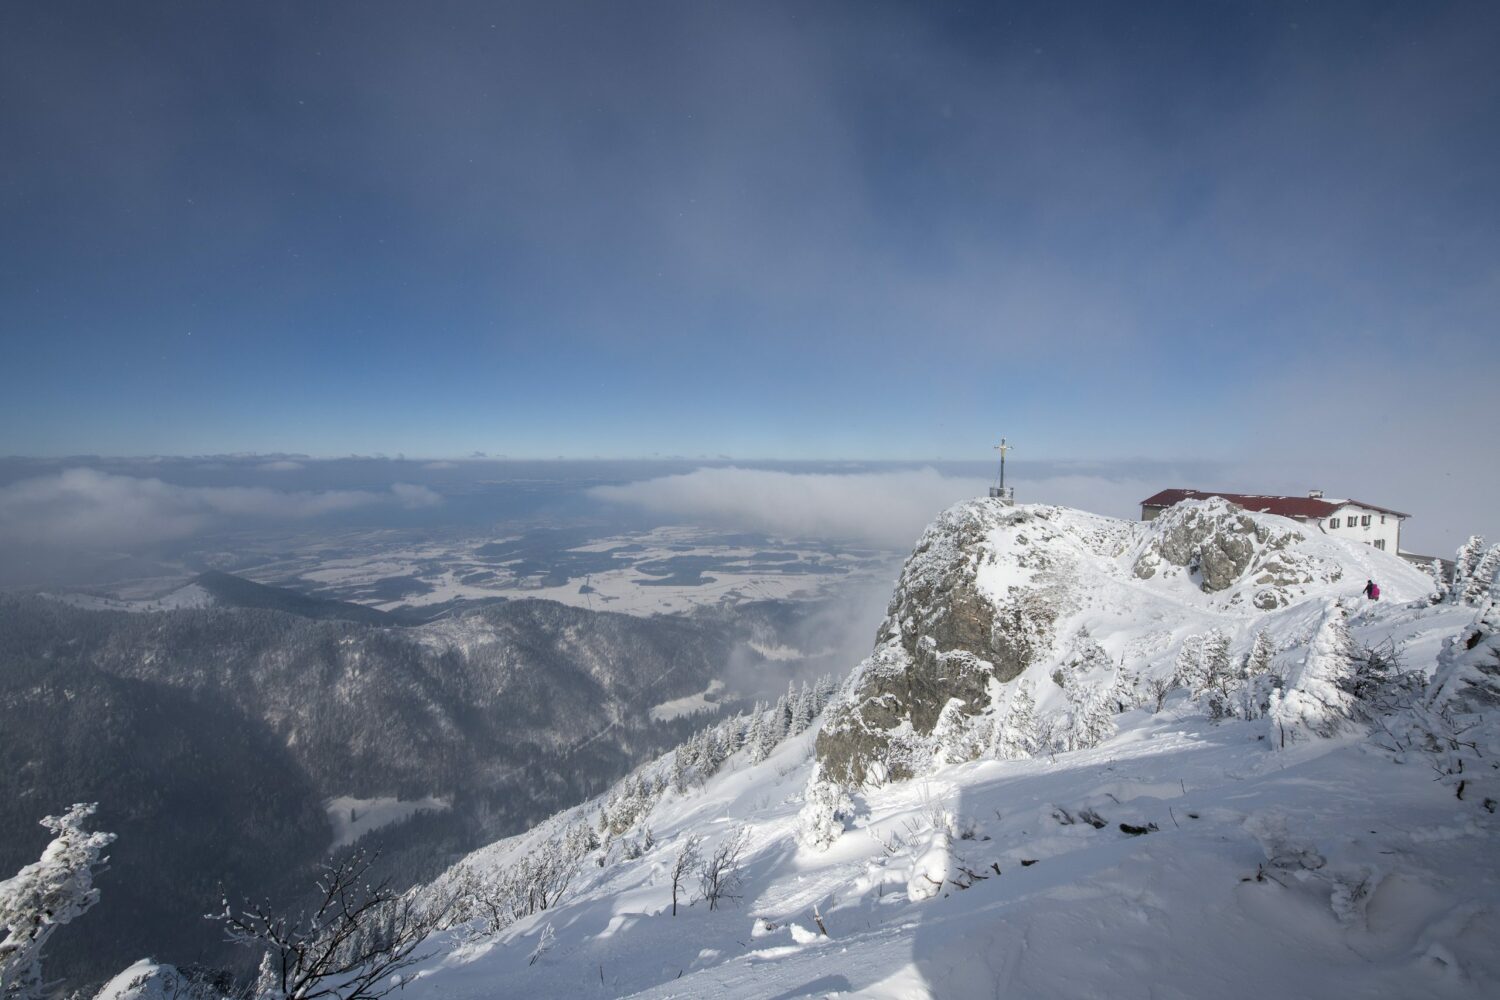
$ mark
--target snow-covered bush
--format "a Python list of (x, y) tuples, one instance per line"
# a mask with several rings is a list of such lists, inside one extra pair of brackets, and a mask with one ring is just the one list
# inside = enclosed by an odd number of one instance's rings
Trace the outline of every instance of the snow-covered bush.
[(805, 846), (818, 850), (826, 849), (842, 834), (848, 821), (854, 814), (854, 805), (846, 789), (841, 784), (826, 778), (816, 766), (804, 795), (804, 805), (799, 814), (797, 833), (798, 840)]
[(79, 803), (60, 816), (47, 816), (39, 822), (55, 836), (43, 851), (40, 860), (21, 869), (15, 876), (0, 883), (0, 996), (8, 1000), (31, 1000), (42, 996), (45, 988), (42, 970), (43, 949), (56, 930), (86, 912), (98, 902), (101, 893), (92, 885), (96, 869), (107, 861), (102, 851), (115, 840), (115, 834), (84, 830), (84, 823), (96, 810), (96, 804)]
[(317, 886), (317, 904), (303, 914), (287, 915), (265, 903), (250, 903), (237, 911), (225, 900), (222, 911), (214, 917), (223, 923), (228, 940), (261, 951), (264, 956), (255, 1000), (302, 1000), (313, 997), (329, 997), (341, 1000), (377, 1000), (403, 985), (399, 973), (424, 958), (417, 950), (438, 925), (439, 917), (427, 904), (421, 891), (396, 892), (388, 879), (372, 884), (367, 880), (375, 858), (359, 852), (326, 866)]
[(941, 712), (932, 734), (935, 758), (941, 763), (950, 764), (973, 760), (981, 753), (987, 742), (982, 736), (978, 720), (972, 718), (964, 712), (964, 701), (952, 697)]

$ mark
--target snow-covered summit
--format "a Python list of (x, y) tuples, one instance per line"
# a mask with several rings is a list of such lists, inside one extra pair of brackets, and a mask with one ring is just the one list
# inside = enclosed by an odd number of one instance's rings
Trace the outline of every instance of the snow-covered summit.
[[(1046, 710), (1067, 713), (1067, 701), (1087, 700), (1090, 684), (1169, 680), (1185, 645), (1214, 631), (1227, 637), (1232, 659), (1248, 653), (1257, 631), (1268, 627), (1307, 640), (1330, 602), (1359, 600), (1367, 579), (1377, 579), (1388, 602), (1424, 598), (1433, 582), (1397, 557), (1356, 543), (1315, 533), (1286, 518), (1246, 512), (1220, 499), (1184, 502), (1150, 522), (1129, 522), (1054, 506), (1015, 506), (980, 498), (947, 509), (924, 533), (901, 573), (873, 655), (858, 667), (832, 708), (818, 741), (818, 758), (829, 778), (858, 786), (871, 776), (906, 778), (922, 770), (936, 749), (932, 738), (946, 709), (945, 738), (952, 744), (967, 744), (975, 755), (994, 743), (998, 724), (1021, 678)], [(1052, 679), (1070, 666), (1072, 685)], [(1072, 705), (1076, 723), (1086, 706)]]

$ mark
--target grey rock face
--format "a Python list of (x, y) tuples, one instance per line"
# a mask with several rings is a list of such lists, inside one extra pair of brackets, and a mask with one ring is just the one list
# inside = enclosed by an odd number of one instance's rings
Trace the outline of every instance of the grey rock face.
[(1204, 593), (1223, 592), (1252, 579), (1259, 587), (1251, 599), (1253, 606), (1268, 611), (1287, 604), (1290, 589), (1319, 579), (1338, 580), (1342, 571), (1337, 565), (1314, 561), (1294, 548), (1306, 538), (1294, 528), (1278, 529), (1256, 521), (1239, 507), (1215, 497), (1203, 502), (1179, 504), (1151, 523), (1152, 536), (1134, 561), (1133, 572), (1138, 579), (1150, 579), (1167, 566), (1183, 568), (1195, 573)]
[(1147, 579), (1153, 576), (1162, 561), (1181, 567), (1195, 568), (1199, 572), (1204, 592), (1216, 592), (1230, 588), (1244, 575), (1255, 555), (1257, 543), (1266, 541), (1254, 520), (1232, 505), (1216, 498), (1201, 504), (1181, 505), (1166, 512), (1159, 519), (1159, 534), (1136, 561), (1134, 571), (1137, 577)]
[[(1001, 597), (982, 592), (976, 578), (984, 560), (995, 558), (985, 541), (996, 528), (1015, 530), (1018, 540), (1029, 527), (1045, 520), (1046, 513), (980, 500), (950, 508), (925, 532), (901, 574), (873, 655), (861, 665), (838, 703), (830, 707), (815, 747), (825, 774), (855, 784), (864, 782), (876, 764), (893, 781), (909, 777), (920, 761), (922, 739), (930, 734), (949, 699), (960, 699), (964, 715), (975, 715), (989, 706), (991, 683), (1014, 679), (1052, 645), (1058, 597), (1050, 586), (1017, 587)], [(1051, 568), (1045, 553), (1038, 547), (1020, 557), (1040, 577)]]

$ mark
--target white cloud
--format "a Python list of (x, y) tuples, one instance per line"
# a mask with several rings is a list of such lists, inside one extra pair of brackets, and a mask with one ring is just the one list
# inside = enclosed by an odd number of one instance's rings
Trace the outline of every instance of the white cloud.
[(397, 503), (408, 509), (415, 509), (436, 506), (442, 502), (442, 496), (435, 491), (425, 486), (398, 482), (393, 484), (390, 489)]
[(255, 467), (261, 471), (286, 472), (299, 471), (305, 468), (304, 464), (296, 461), (288, 460), (274, 460), (259, 464)]
[[(660, 515), (745, 530), (756, 530), (789, 537), (855, 541), (906, 551), (941, 510), (964, 499), (985, 495), (990, 482), (981, 478), (945, 476), (930, 468), (849, 474), (806, 473), (731, 468), (702, 468), (689, 473), (615, 486), (596, 487), (590, 492), (598, 499), (635, 506)], [(1170, 484), (1127, 476), (1069, 474), (1014, 481), (1019, 502), (1056, 503), (1123, 518), (1137, 517), (1139, 500)]]
[(959, 500), (984, 493), (984, 481), (946, 477), (931, 469), (849, 474), (799, 473), (730, 467), (698, 469), (689, 473), (615, 486), (596, 487), (590, 492), (598, 499), (635, 506), (658, 514), (736, 528), (800, 538), (821, 538), (863, 542), (896, 549), (908, 548), (937, 512)]
[(69, 548), (128, 547), (190, 536), (226, 520), (247, 518), (285, 520), (303, 519), (391, 501), (406, 507), (430, 506), (442, 499), (426, 487), (398, 484), (388, 493), (354, 490), (288, 492), (259, 487), (183, 487), (152, 478), (117, 475), (76, 467), (54, 475), (28, 479), (0, 488), (0, 544)]

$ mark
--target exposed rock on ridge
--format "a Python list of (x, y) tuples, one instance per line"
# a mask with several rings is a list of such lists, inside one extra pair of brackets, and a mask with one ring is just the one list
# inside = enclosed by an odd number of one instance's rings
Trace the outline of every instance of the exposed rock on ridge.
[[(1283, 518), (1249, 513), (1219, 498), (1180, 504), (1150, 522), (1121, 521), (1054, 506), (1008, 506), (989, 498), (964, 502), (944, 511), (923, 534), (900, 576), (871, 656), (858, 667), (828, 711), (815, 748), (823, 778), (852, 785), (913, 776), (931, 763), (939, 717), (948, 708), (948, 728), (965, 727), (964, 741), (981, 753), (993, 740), (1015, 679), (1029, 672), (1042, 705), (1061, 694), (1068, 652), (1098, 626), (1115, 635), (1113, 650), (1098, 649), (1087, 672), (1089, 684), (1119, 683), (1129, 672), (1171, 670), (1170, 655), (1186, 637), (1185, 623), (1195, 616), (1238, 632), (1238, 623), (1338, 585), (1352, 549)], [(1077, 687), (1070, 710), (1077, 715), (1087, 692)], [(1086, 697), (1106, 698), (1102, 689)]]

